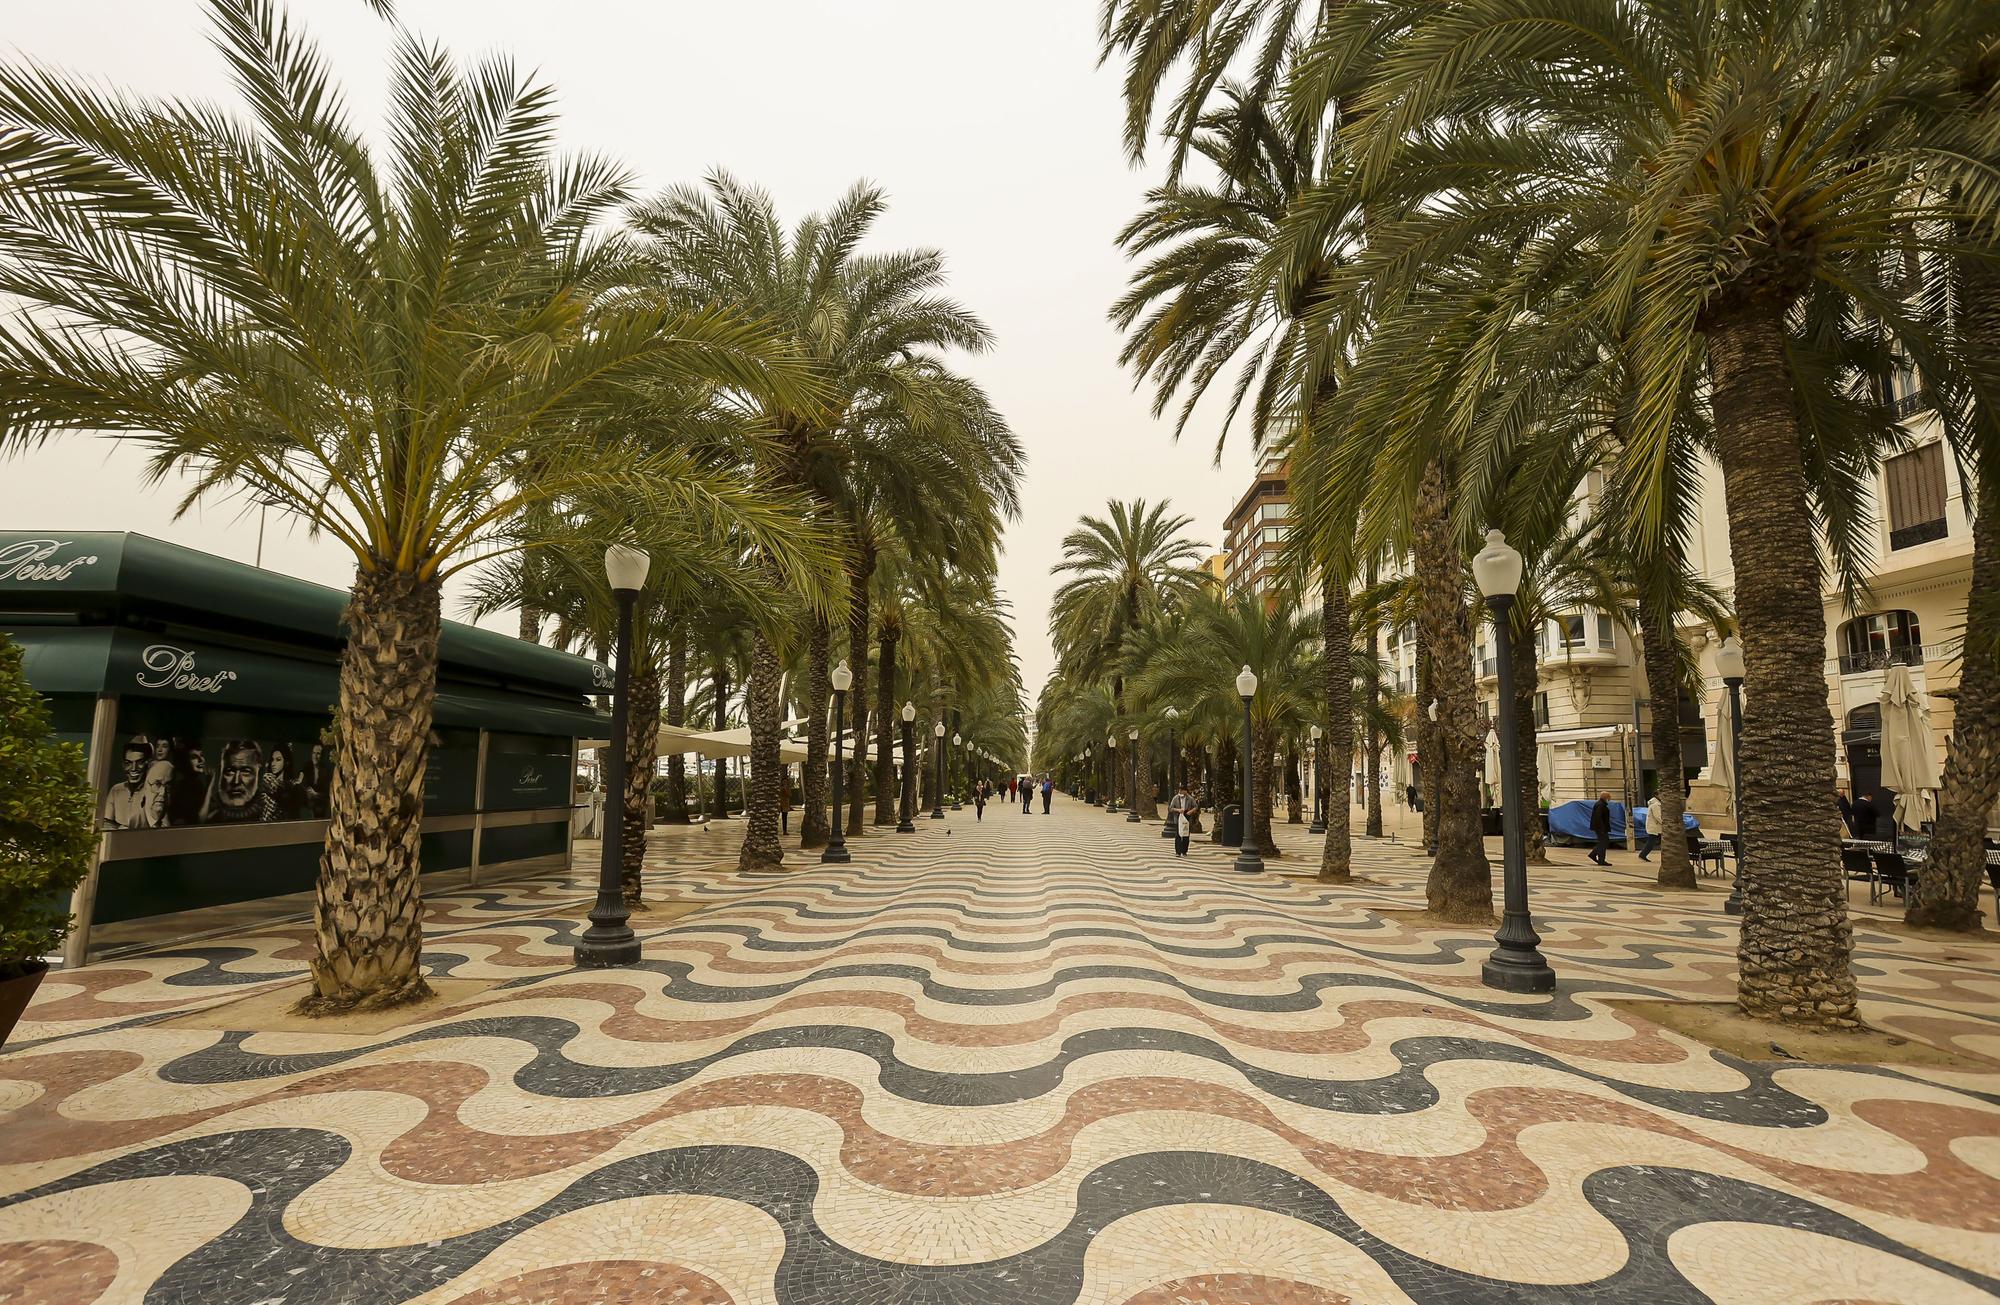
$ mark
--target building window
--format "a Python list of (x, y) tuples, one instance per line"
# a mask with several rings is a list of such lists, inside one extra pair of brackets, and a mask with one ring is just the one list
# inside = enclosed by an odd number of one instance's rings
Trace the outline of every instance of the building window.
[(1897, 549), (1944, 537), (1946, 533), (1946, 485), (1942, 442), (1934, 442), (1887, 460), (1883, 466), (1890, 527), (1890, 548)]
[(1898, 609), (1855, 618), (1842, 625), (1840, 667), (1843, 674), (1885, 669), (1892, 664), (1919, 666), (1924, 662), (1920, 624), (1915, 614), (1909, 610)]
[(1550, 697), (1548, 692), (1544, 691), (1536, 693), (1534, 701), (1534, 716), (1537, 726), (1541, 728), (1548, 728), (1550, 724)]
[(1556, 618), (1558, 646), (1564, 649), (1589, 647), (1585, 617), (1581, 614), (1570, 614)]
[(1603, 649), (1609, 651), (1615, 649), (1615, 643), (1612, 619), (1607, 614), (1599, 613), (1596, 618), (1599, 646)]

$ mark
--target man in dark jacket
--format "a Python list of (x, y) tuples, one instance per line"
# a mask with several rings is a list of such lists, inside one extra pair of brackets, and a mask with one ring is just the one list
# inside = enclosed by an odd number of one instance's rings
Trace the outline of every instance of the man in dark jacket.
[(1591, 811), (1590, 826), (1596, 841), (1590, 859), (1600, 865), (1608, 865), (1608, 851), (1610, 843), (1611, 815), (1607, 792), (1600, 794)]

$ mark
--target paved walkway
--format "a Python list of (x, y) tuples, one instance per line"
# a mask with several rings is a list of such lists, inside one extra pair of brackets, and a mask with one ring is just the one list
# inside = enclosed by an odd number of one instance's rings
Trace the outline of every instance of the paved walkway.
[(2000, 963), (1990, 942), (1933, 943), (1860, 922), (1857, 961), (1871, 1022), (1982, 1061), (1956, 1071), (1740, 1062), (1602, 1004), (1611, 997), (1728, 996), (1735, 936), (1717, 893), (1658, 896), (1634, 878), (1566, 865), (1538, 873), (1537, 912), (1563, 986), (1551, 999), (1506, 998), (1478, 986), (1481, 932), (1426, 929), (1385, 910), (1421, 904), (1422, 860), (1385, 843), (1360, 852), (1372, 884), (1330, 891), (1284, 873), (1239, 877), (1212, 844), (1177, 864), (1153, 827), (1059, 801), (1052, 817), (999, 807), (861, 841), (854, 864), (750, 880), (700, 858), (735, 836), (676, 832), (658, 890), (704, 909), (647, 922), (644, 964), (621, 972), (567, 970), (583, 882), (556, 875), (434, 900), (427, 963), (436, 975), (481, 982), (401, 1027), (376, 1033), (234, 1032), (225, 1009), (205, 1029), (161, 1021), (297, 980), (306, 931), (291, 925), (53, 977), (0, 1064), (0, 1302), (200, 1301), (1118, 1302), (1897, 1301), (1937, 1305), (1994, 1299), (2000, 1256)]

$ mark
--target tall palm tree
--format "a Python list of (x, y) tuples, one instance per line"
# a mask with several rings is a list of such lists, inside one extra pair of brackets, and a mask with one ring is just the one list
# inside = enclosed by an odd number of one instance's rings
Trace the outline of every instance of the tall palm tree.
[[(1124, 709), (1124, 677), (1115, 667), (1127, 636), (1170, 606), (1186, 599), (1198, 586), (1202, 546), (1181, 535), (1192, 519), (1174, 514), (1166, 501), (1149, 505), (1143, 500), (1108, 502), (1106, 516), (1085, 515), (1063, 541), (1063, 560), (1052, 570), (1068, 577), (1058, 588), (1051, 605), (1051, 634), (1061, 666), (1073, 672), (1111, 666), (1112, 697), (1122, 716)], [(1124, 792), (1119, 777), (1113, 777), (1112, 793)]]
[(15, 447), (62, 432), (103, 431), (151, 450), (154, 473), (193, 476), (185, 505), (229, 491), (298, 518), (354, 555), (336, 719), (336, 770), (316, 898), (312, 1010), (389, 1005), (422, 997), (418, 813), (435, 695), (441, 583), (501, 544), (495, 532), (528, 506), (585, 495), (619, 499), (635, 510), (734, 522), (785, 568), (796, 536), (751, 482), (695, 464), (681, 449), (635, 446), (628, 420), (662, 373), (805, 404), (810, 380), (769, 332), (716, 307), (607, 302), (598, 291), (621, 282), (628, 259), (599, 223), (626, 196), (626, 175), (603, 159), (556, 157), (550, 92), (499, 58), (468, 69), (407, 33), (397, 36), (384, 144), (374, 148), (352, 127), (325, 60), (266, 0), (209, 0), (209, 16), (251, 117), (245, 122), (198, 103), (106, 95), (91, 83), (27, 62), (0, 68), (0, 290), (28, 310), (0, 325), (0, 442)]
[[(844, 529), (853, 519), (847, 479), (856, 462), (854, 440), (870, 434), (869, 409), (895, 403), (908, 424), (926, 429), (930, 414), (963, 407), (967, 383), (939, 361), (945, 351), (983, 352), (991, 336), (974, 315), (937, 292), (944, 282), (944, 257), (933, 249), (867, 256), (856, 251), (886, 206), (880, 191), (864, 184), (853, 187), (826, 213), (809, 215), (788, 233), (769, 194), (717, 172), (702, 186), (677, 186), (634, 212), (631, 222), (663, 269), (693, 301), (721, 298), (750, 305), (816, 367), (822, 385), (809, 404), (775, 399), (760, 410), (778, 433), (768, 462), (775, 476), (816, 496), (828, 529)], [(808, 754), (804, 765), (802, 843), (809, 848), (825, 841), (828, 829), (826, 782), (829, 625), (817, 613), (804, 620)], [(741, 857), (744, 866), (775, 864), (782, 857), (775, 804), (763, 802), (761, 785)], [(1020, 452), (996, 418), (977, 429), (990, 459), (1007, 470), (978, 484), (1011, 486)], [(775, 767), (777, 717), (752, 707), (753, 766)], [(775, 685), (759, 687), (758, 666), (768, 674), (779, 664), (766, 648), (753, 659), (753, 703), (775, 704)], [(923, 451), (918, 441), (898, 446), (913, 455)], [(848, 540), (849, 554), (860, 558), (858, 542)], [(924, 431), (938, 438), (944, 426)]]
[[(1504, 227), (1541, 229), (1545, 249), (1599, 249), (1603, 268), (1583, 321), (1627, 340), (1633, 377), (1629, 443), (1634, 459), (1658, 461), (1697, 368), (1712, 398), (1714, 451), (1722, 468), (1747, 669), (1743, 756), (1746, 907), (1739, 949), (1739, 1003), (1747, 1013), (1834, 1028), (1856, 1023), (1851, 947), (1834, 827), (1822, 817), (1833, 779), (1832, 724), (1822, 684), (1823, 616), (1817, 587), (1799, 579), (1821, 575), (1811, 488), (1826, 459), (1810, 414), (1821, 396), (1800, 384), (1798, 323), (1838, 303), (1904, 332), (1911, 314), (1883, 273), (1913, 234), (1952, 217), (1946, 197), (1919, 184), (1927, 154), (1904, 106), (1935, 92), (1960, 35), (1951, 18), (1968, 6), (1845, 0), (1786, 0), (1774, 5), (1709, 4), (1696, 20), (1673, 0), (1576, 7), (1556, 0), (1493, 0), (1420, 12), (1368, 0), (1333, 11), (1305, 64), (1353, 65), (1355, 40), (1378, 42), (1355, 145), (1366, 184), (1389, 186), (1407, 162), (1426, 177), (1433, 202), (1388, 243), (1376, 236), (1357, 276), (1378, 276), (1377, 302), (1495, 230), (1471, 225), (1472, 205)], [(1656, 537), (1661, 524), (1656, 496), (1631, 526)], [(1529, 288), (1542, 260), (1528, 256), (1506, 288)], [(1381, 31), (1401, 22), (1410, 30), (1382, 47)]]
[(1270, 830), (1274, 803), (1272, 754), (1280, 741), (1303, 732), (1321, 713), (1321, 673), (1316, 622), (1302, 616), (1292, 598), (1281, 593), (1274, 604), (1252, 593), (1228, 601), (1203, 593), (1189, 601), (1185, 637), (1159, 650), (1136, 680), (1146, 693), (1168, 702), (1190, 704), (1196, 715), (1217, 725), (1224, 716), (1236, 721), (1240, 734), (1241, 702), (1233, 683), (1240, 667), (1248, 664), (1259, 680), (1250, 706), (1255, 790), (1250, 833), (1268, 858), (1281, 855)]

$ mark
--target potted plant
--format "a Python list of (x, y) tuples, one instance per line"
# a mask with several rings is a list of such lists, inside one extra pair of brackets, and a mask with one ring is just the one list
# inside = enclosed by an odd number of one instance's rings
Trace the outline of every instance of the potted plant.
[(83, 751), (78, 745), (53, 741), (47, 704), (27, 681), (20, 648), (0, 633), (0, 1045), (6, 1041), (48, 968), (42, 958), (56, 950), (70, 929), (69, 894), (87, 872), (95, 843), (93, 800), (86, 781)]

